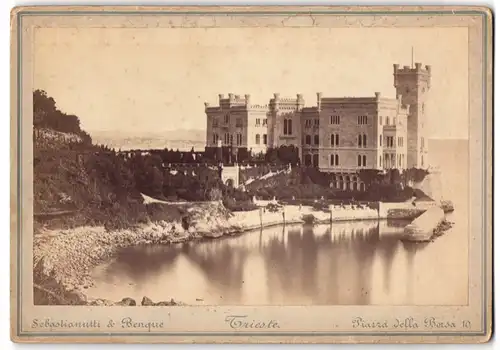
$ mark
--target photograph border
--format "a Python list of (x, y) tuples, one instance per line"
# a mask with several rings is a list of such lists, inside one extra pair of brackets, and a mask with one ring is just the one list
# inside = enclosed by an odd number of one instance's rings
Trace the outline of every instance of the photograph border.
[[(453, 336), (466, 337), (491, 335), (491, 285), (492, 220), (491, 210), (492, 200), (491, 196), (492, 136), (487, 127), (492, 123), (491, 77), (492, 37), (492, 14), (490, 9), (486, 8), (438, 10), (406, 10), (402, 6), (398, 11), (387, 8), (380, 10), (375, 7), (361, 7), (361, 10), (337, 10), (333, 7), (316, 9), (312, 7), (287, 11), (285, 6), (276, 6), (274, 10), (259, 10), (257, 6), (233, 7), (222, 9), (207, 8), (207, 10), (185, 10), (144, 7), (131, 9), (127, 7), (110, 9), (106, 6), (85, 7), (81, 6), (68, 6), (66, 10), (52, 10), (50, 5), (38, 7), (23, 7), (13, 8), (11, 15), (12, 47), (18, 46), (11, 52), (12, 84), (15, 88), (11, 93), (12, 132), (11, 145), (11, 234), (12, 238), (11, 251), (11, 319), (12, 337), (21, 340), (30, 341), (26, 338), (79, 337), (99, 338), (109, 340), (113, 337), (138, 337), (142, 336), (155, 337), (160, 336), (164, 337), (199, 336), (208, 337), (217, 336), (244, 337), (255, 336), (271, 337), (290, 336), (310, 337), (315, 336), (369, 336), (373, 337), (402, 336), (408, 337), (421, 336)], [(23, 136), (21, 123), (22, 119), (22, 34), (23, 17), (32, 16), (85, 16), (87, 15), (98, 16), (102, 15), (155, 16), (169, 15), (174, 16), (199, 15), (246, 15), (250, 16), (261, 15), (271, 16), (276, 15), (335, 15), (348, 16), (401, 15), (405, 16), (440, 15), (482, 16), (482, 64), (482, 129), (481, 184), (483, 215), (481, 222), (482, 259), (481, 264), (481, 306), (482, 318), (481, 331), (433, 331), (409, 333), (403, 331), (397, 332), (367, 331), (295, 332), (291, 331), (281, 332), (236, 332), (232, 331), (222, 332), (135, 332), (131, 333), (121, 332), (52, 332), (48, 333), (26, 332), (21, 331), (22, 313), (22, 286), (23, 256), (21, 246), (21, 237), (23, 230), (22, 213), (24, 192), (20, 182), (23, 174), (22, 164)]]

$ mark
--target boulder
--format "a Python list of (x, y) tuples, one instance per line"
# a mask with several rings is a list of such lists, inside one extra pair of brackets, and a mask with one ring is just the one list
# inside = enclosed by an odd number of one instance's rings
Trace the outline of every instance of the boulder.
[(141, 303), (142, 306), (152, 306), (154, 305), (153, 301), (149, 298), (145, 296), (144, 296)]
[(136, 301), (134, 299), (127, 297), (125, 298), (124, 298), (119, 302), (115, 303), (115, 305), (120, 306), (136, 306)]

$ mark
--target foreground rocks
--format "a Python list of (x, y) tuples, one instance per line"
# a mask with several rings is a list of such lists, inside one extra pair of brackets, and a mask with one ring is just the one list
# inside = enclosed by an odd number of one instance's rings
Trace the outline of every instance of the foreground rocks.
[(445, 220), (445, 215), (444, 210), (440, 207), (436, 206), (430, 208), (424, 213), (418, 217), (414, 220), (408, 225), (404, 228), (405, 240), (419, 242), (430, 241), (434, 234), (437, 228), (440, 227)]
[(169, 301), (164, 301), (154, 302), (148, 297), (144, 296), (140, 304), (137, 303), (134, 299), (127, 297), (118, 302), (114, 302), (109, 300), (103, 299), (97, 299), (87, 302), (86, 305), (91, 306), (182, 306), (186, 304), (176, 301), (173, 298)]

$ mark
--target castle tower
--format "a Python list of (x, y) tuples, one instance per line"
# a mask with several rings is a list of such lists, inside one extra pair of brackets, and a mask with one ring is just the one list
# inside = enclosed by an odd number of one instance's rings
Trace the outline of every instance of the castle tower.
[(431, 67), (428, 65), (423, 68), (421, 63), (415, 63), (415, 67), (404, 66), (402, 70), (398, 64), (394, 64), (394, 86), (396, 89), (396, 97), (401, 96), (401, 101), (403, 105), (408, 105), (409, 109), (407, 133), (407, 167), (426, 168), (429, 166), (428, 161), (428, 132), (426, 104), (428, 93), (431, 86)]

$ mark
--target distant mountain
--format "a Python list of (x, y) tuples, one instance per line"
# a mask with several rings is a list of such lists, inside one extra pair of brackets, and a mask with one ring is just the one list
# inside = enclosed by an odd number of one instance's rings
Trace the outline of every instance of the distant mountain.
[(106, 145), (112, 148), (125, 150), (134, 149), (162, 149), (166, 148), (184, 150), (189, 150), (193, 147), (197, 150), (203, 150), (205, 145), (206, 133), (204, 130), (192, 129), (179, 129), (181, 130), (159, 132), (139, 133), (128, 133), (112, 131), (91, 131), (90, 134), (94, 143), (99, 144)]

